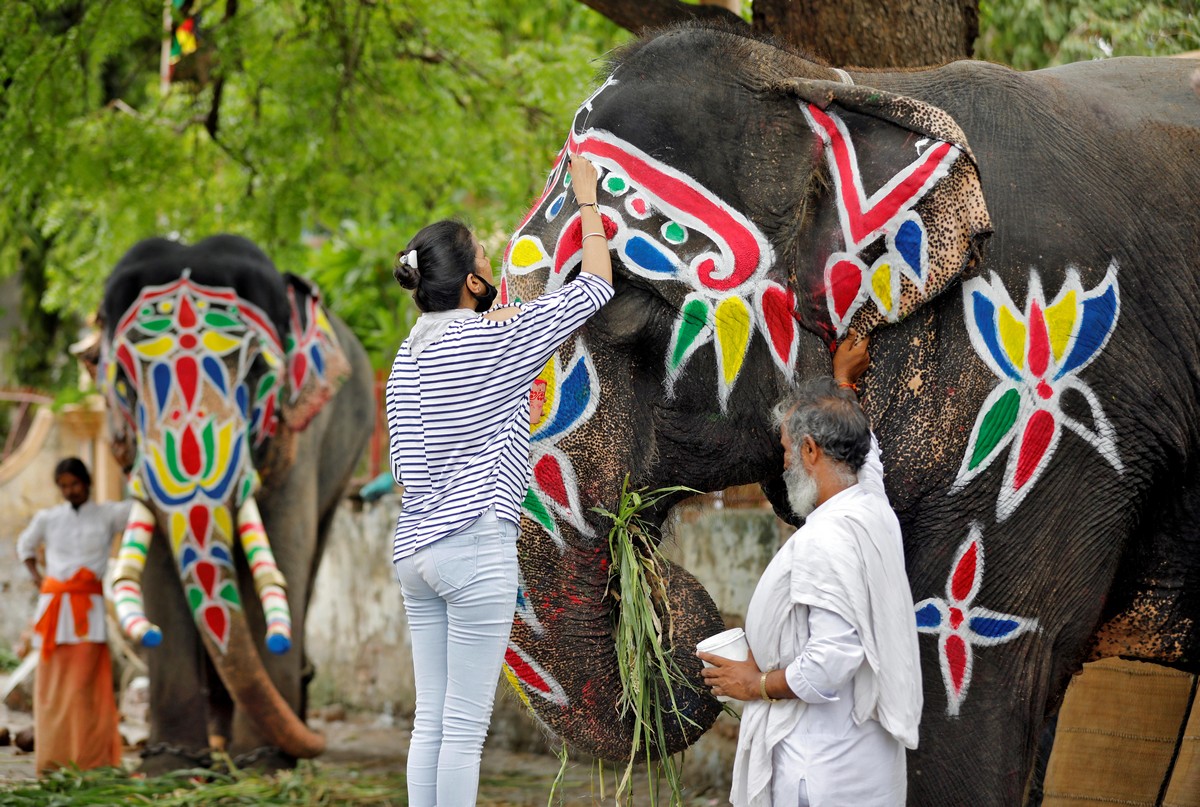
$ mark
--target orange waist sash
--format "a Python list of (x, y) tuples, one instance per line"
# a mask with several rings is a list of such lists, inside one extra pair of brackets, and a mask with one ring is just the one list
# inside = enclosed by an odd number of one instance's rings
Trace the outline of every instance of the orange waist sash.
[(42, 658), (48, 658), (55, 648), (61, 606), (64, 595), (71, 595), (70, 601), (76, 637), (85, 637), (89, 631), (89, 613), (91, 606), (90, 594), (102, 594), (102, 586), (100, 581), (91, 570), (85, 567), (65, 581), (50, 577), (44, 578), (41, 589), (41, 593), (53, 596), (47, 607), (33, 629), (42, 637)]

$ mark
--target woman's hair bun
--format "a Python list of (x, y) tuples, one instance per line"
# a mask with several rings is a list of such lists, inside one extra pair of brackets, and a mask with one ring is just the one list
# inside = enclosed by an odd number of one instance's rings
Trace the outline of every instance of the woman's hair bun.
[(411, 249), (398, 254), (393, 273), (395, 279), (405, 289), (416, 289), (421, 277), (418, 265), (416, 249)]

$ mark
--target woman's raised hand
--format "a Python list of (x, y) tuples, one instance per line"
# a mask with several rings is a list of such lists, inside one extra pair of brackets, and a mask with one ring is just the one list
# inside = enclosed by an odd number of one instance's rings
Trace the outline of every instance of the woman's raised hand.
[(573, 189), (578, 203), (583, 204), (594, 204), (597, 200), (598, 170), (587, 158), (577, 154), (570, 154), (570, 172)]

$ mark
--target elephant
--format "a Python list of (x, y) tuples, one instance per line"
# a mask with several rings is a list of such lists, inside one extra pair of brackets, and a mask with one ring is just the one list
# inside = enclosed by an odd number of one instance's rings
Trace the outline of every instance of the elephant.
[(144, 648), (150, 676), (150, 732), (142, 770), (154, 774), (207, 762), (211, 736), (225, 738), (238, 763), (282, 768), (322, 752), (324, 739), (305, 725), (307, 683), (313, 675), (305, 655), (304, 626), (313, 583), (339, 500), (374, 426), (373, 373), (362, 346), (346, 326), (324, 308), (318, 288), (296, 275), (280, 273), (262, 250), (244, 237), (216, 234), (190, 245), (158, 237), (138, 242), (120, 259), (106, 282), (99, 313), (98, 382), (107, 399), (114, 455), (127, 473), (133, 506), (110, 577), (116, 614), (124, 633)]
[[(1200, 107), (1188, 83), (1195, 60), (1119, 58), (1026, 72), (972, 60), (905, 72), (842, 70), (734, 30), (687, 24), (639, 39), (612, 56), (603, 84), (581, 104), (541, 194), (507, 244), (500, 286), (502, 303), (531, 298), (567, 282), (579, 265), (581, 236), (564, 155), (579, 152), (601, 168), (600, 201), (615, 266), (615, 297), (546, 365), (547, 415), (532, 427), (532, 472), (520, 547), (521, 584), (506, 673), (546, 728), (576, 748), (614, 761), (629, 758), (631, 721), (620, 720), (605, 520), (591, 509), (612, 506), (628, 473), (633, 487), (686, 486), (704, 491), (759, 482), (778, 513), (795, 525), (781, 482), (783, 452), (771, 408), (798, 379), (830, 373), (830, 351), (851, 329), (871, 336), (872, 364), (860, 396), (882, 446), (889, 497), (901, 521), (921, 650), (924, 705), (919, 748), (909, 755), (909, 804), (1018, 805), (1027, 785), (1042, 727), (1085, 660), (1117, 655), (1200, 671), (1200, 533), (1192, 526), (1200, 501), (1194, 462), (1200, 445), (1200, 278), (1191, 268), (1200, 249)], [(694, 642), (724, 628), (712, 601), (691, 575), (675, 567), (669, 586), (675, 658), (694, 676)], [(687, 720), (664, 720), (672, 751), (689, 746), (716, 718), (716, 702), (684, 687), (679, 694)]]

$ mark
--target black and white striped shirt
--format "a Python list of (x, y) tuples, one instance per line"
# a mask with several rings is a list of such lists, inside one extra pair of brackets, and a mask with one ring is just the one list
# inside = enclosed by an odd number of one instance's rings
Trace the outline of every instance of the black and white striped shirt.
[(524, 304), (517, 315), (499, 323), (468, 312), (449, 323), (441, 337), (412, 356), (412, 336), (400, 346), (387, 384), (386, 401), (393, 477), (404, 487), (403, 504), (394, 535), (393, 562), (467, 526), (494, 504), (497, 516), (519, 525), (520, 507), (529, 483), (529, 393), (531, 384), (555, 350), (614, 294), (609, 283), (596, 275), (583, 273), (557, 290)]

